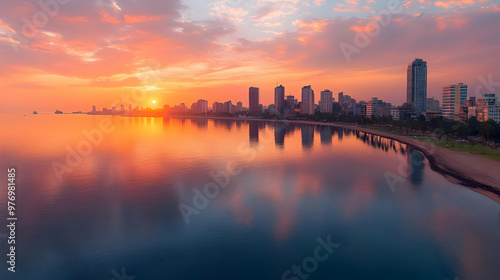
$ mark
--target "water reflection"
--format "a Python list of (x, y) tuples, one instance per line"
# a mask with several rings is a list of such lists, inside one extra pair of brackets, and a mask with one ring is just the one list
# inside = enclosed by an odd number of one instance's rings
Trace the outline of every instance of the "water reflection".
[(280, 148), (284, 147), (285, 136), (287, 132), (286, 128), (286, 124), (282, 122), (274, 122), (274, 133), (275, 143), (276, 147)]
[(308, 150), (313, 147), (314, 141), (314, 126), (310, 125), (304, 125), (306, 124), (302, 125), (301, 125), (302, 145), (302, 146), (304, 150)]
[(248, 124), (249, 128), (249, 135), (250, 143), (258, 143), (259, 139), (259, 122), (254, 121), (250, 121)]
[[(58, 181), (51, 167), (52, 161), (65, 161), (67, 145), (74, 146), (82, 140), (81, 127), (94, 127), (101, 119), (84, 116), (73, 119), (65, 118), (38, 123), (44, 116), (39, 116), (22, 132), (11, 133), (0, 146), (0, 164), (19, 166), (20, 197), (24, 205), (19, 212), (24, 224), (19, 232), (19, 253), (29, 265), (19, 272), (17, 279), (103, 279), (113, 269), (125, 267), (139, 279), (280, 279), (285, 269), (312, 254), (318, 236), (332, 235), (332, 240), (343, 245), (310, 277), (317, 279), (452, 279), (458, 274), (467, 279), (496, 279), (500, 269), (496, 264), (500, 256), (500, 218), (498, 205), (478, 194), (449, 182), (431, 170), (421, 154), (395, 141), (357, 131), (329, 126), (276, 122), (158, 118), (114, 118), (115, 132), (105, 136), (102, 143), (94, 149), (93, 154)], [(188, 225), (178, 207), (182, 203), (191, 206), (205, 201), (195, 190), (203, 192), (208, 182), (228, 182), (217, 196), (206, 197), (207, 204), (191, 217), (192, 223)], [(384, 176), (387, 171), (398, 174), (401, 163), (407, 165), (408, 176), (392, 193)], [(0, 130), (8, 132), (16, 129), (16, 121), (2, 119)], [(229, 176), (226, 169), (229, 162), (239, 163), (241, 173)], [(245, 154), (239, 154), (240, 143), (247, 145)], [(0, 196), (0, 206), (5, 207), (5, 196)], [(359, 269), (360, 263), (372, 264)], [(5, 213), (0, 211), (0, 219), (5, 219)], [(31, 139), (39, 139), (35, 146)]]
[(319, 126), (320, 132), (321, 143), (325, 145), (331, 144), (332, 142), (332, 130), (333, 130), (331, 126)]
[(422, 183), (425, 166), (424, 162), (425, 158), (422, 153), (412, 149), (410, 149), (410, 150), (407, 154), (408, 162), (410, 166), (409, 168), (411, 173), (410, 178), (411, 182), (415, 185), (419, 185)]

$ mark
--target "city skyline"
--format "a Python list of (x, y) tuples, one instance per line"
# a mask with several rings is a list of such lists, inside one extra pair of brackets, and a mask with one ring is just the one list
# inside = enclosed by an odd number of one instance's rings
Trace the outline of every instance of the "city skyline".
[[(459, 81), (469, 85), (473, 94), (486, 83), (499, 80), (497, 47), (499, 43), (498, 28), (500, 7), (493, 1), (446, 1), (407, 3), (403, 6), (389, 7), (385, 2), (365, 1), (347, 1), (341, 2), (311, 1), (210, 1), (205, 8), (191, 0), (173, 0), (165, 3), (155, 0), (144, 1), (141, 5), (126, 0), (107, 3), (99, 1), (71, 2), (59, 6), (37, 26), (33, 26), (33, 15), (40, 15), (39, 22), (46, 11), (36, 2), (6, 2), (0, 14), (0, 89), (6, 102), (0, 105), (0, 112), (30, 111), (35, 109), (49, 111), (55, 107), (70, 111), (84, 109), (77, 106), (87, 101), (98, 104), (110, 104), (116, 99), (135, 90), (145, 90), (148, 96), (144, 106), (154, 99), (160, 104), (192, 103), (201, 98), (212, 100), (245, 100), (248, 84), (260, 86), (263, 104), (272, 104), (275, 83), (286, 85), (289, 94), (299, 96), (302, 85), (310, 84), (319, 89), (328, 88), (334, 92), (343, 91), (359, 100), (370, 100), (374, 95), (395, 104), (402, 104), (405, 100), (406, 79), (405, 66), (416, 57), (424, 57), (429, 63), (427, 96), (440, 98), (442, 86)], [(356, 46), (356, 37), (370, 35), (366, 44)], [(377, 21), (375, 12), (390, 16), (390, 22)], [(346, 45), (352, 53), (344, 53)], [(32, 98), (34, 92), (41, 98)], [(372, 29), (379, 25), (378, 32)]]

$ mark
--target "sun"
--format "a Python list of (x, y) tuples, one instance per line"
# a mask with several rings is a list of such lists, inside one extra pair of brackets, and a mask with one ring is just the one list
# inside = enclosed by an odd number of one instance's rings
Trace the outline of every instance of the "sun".
[(155, 104), (156, 104), (156, 100), (153, 100), (152, 103)]

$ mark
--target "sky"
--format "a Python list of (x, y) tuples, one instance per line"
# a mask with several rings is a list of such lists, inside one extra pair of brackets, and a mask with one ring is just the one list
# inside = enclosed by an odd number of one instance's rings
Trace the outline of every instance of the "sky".
[(428, 96), (441, 100), (441, 88), (448, 84), (464, 83), (469, 85), (469, 97), (500, 91), (500, 0), (391, 0), (387, 1), (369, 0), (140, 0), (39, 0), (21, 1), (0, 0), (0, 112), (28, 112), (34, 110), (44, 112), (90, 110), (93, 104), (99, 108), (132, 104), (147, 107), (160, 107), (164, 104), (176, 105), (184, 101), (188, 106), (200, 98), (209, 100), (209, 107), (215, 101), (241, 101), (248, 106), (248, 87), (260, 87), (260, 101), (265, 105), (273, 103), (275, 85), (284, 84), (287, 95), (293, 95), (300, 100), (301, 87), (311, 85), (316, 92), (326, 89), (347, 94), (359, 101), (376, 97), (400, 106), (406, 99), (406, 67), (414, 58), (422, 58), (428, 62)]

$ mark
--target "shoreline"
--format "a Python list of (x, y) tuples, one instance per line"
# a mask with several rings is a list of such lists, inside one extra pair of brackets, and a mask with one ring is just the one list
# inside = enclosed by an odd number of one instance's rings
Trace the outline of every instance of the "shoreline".
[(272, 120), (248, 118), (220, 117), (202, 116), (171, 116), (171, 118), (202, 119), (219, 119), (241, 121), (287, 122), (299, 124), (320, 125), (340, 127), (359, 131), (397, 141), (405, 144), (422, 153), (428, 160), (432, 170), (444, 175), (445, 178), (453, 183), (457, 183), (488, 197), (499, 203), (500, 203), (500, 162), (485, 158), (465, 152), (453, 151), (406, 137), (383, 132), (366, 128), (361, 126), (336, 123), (332, 123), (296, 120)]

